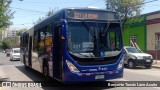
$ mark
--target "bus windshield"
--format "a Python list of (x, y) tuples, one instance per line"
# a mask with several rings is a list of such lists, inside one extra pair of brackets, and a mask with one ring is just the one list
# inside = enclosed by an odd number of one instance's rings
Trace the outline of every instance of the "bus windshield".
[(68, 34), (67, 32), (68, 38), (68, 46), (69, 52), (73, 53), (71, 54), (87, 57), (107, 57), (111, 55), (113, 56), (118, 54), (116, 54), (116, 53), (121, 51), (122, 47), (121, 33), (120, 24), (118, 23), (112, 23), (102, 22), (104, 23), (96, 22), (69, 22), (68, 25)]

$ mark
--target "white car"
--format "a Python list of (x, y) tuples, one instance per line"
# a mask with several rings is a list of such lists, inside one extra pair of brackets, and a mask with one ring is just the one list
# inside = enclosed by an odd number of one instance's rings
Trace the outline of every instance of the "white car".
[(11, 62), (13, 60), (20, 60), (20, 48), (12, 48), (10, 52), (10, 58)]
[(124, 46), (125, 53), (124, 60), (124, 64), (127, 64), (129, 68), (135, 68), (137, 66), (145, 66), (146, 68), (150, 68), (152, 64), (153, 60), (153, 59), (152, 55), (145, 53), (138, 49), (139, 48), (128, 46)]

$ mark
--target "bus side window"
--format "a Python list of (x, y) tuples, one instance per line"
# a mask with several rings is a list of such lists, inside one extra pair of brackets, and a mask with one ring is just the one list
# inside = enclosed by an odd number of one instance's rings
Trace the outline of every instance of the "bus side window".
[(33, 42), (34, 40), (33, 45), (33, 51), (36, 52), (38, 51), (39, 43), (38, 45), (39, 39), (39, 32), (38, 31), (34, 31), (34, 38)]
[(52, 40), (52, 36), (53, 28), (52, 24), (49, 24), (47, 27), (46, 31), (45, 42), (45, 53), (50, 54), (52, 53), (52, 43), (53, 45)]
[(46, 27), (42, 27), (44, 28), (41, 28), (40, 32), (40, 36), (39, 47), (38, 52), (40, 56), (43, 54), (44, 54), (44, 49), (45, 51), (44, 47), (45, 37)]

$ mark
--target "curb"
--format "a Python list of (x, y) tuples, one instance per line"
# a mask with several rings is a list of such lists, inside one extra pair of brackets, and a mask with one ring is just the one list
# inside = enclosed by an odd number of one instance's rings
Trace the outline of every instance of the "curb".
[(152, 65), (152, 68), (160, 68), (160, 66), (158, 66)]

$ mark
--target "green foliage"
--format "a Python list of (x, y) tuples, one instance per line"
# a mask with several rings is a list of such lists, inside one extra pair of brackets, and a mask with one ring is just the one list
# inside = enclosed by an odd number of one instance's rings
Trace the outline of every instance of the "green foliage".
[(6, 49), (10, 48), (10, 46), (6, 43), (8, 42), (2, 42), (1, 48), (5, 50)]
[(10, 3), (11, 5), (11, 0), (0, 0), (0, 30), (9, 26), (11, 23), (10, 19), (14, 18), (13, 17), (13, 12), (9, 9)]
[(54, 14), (54, 10), (50, 9), (52, 10), (48, 11), (48, 14), (47, 12), (46, 17), (48, 17)]
[(36, 24), (44, 20), (46, 18), (42, 17), (38, 17), (40, 18), (36, 21), (32, 23), (35, 24)]
[(124, 28), (127, 29), (127, 28), (136, 26), (141, 25), (145, 23), (145, 16), (143, 14), (142, 16), (138, 16), (130, 18), (125, 22)]
[(141, 11), (142, 8), (144, 4), (143, 5), (144, 1), (145, 0), (106, 0), (107, 5), (107, 9), (110, 10), (118, 12), (120, 15), (121, 19), (123, 19), (123, 23), (121, 24), (125, 25), (125, 23), (128, 19), (128, 18), (140, 15)]
[(19, 45), (18, 40), (19, 37), (8, 37), (4, 39), (1, 43), (2, 44), (1, 47), (2, 49), (6, 49), (16, 47), (20, 46), (18, 45), (18, 43)]

